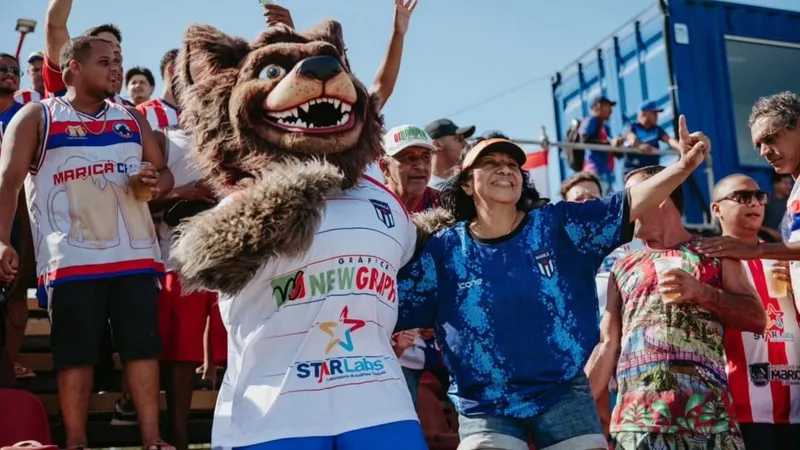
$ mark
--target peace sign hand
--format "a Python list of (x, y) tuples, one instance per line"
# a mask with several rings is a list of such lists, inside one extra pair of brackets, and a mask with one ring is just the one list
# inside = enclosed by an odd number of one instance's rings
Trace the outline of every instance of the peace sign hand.
[(698, 167), (709, 154), (711, 150), (711, 144), (710, 139), (700, 132), (689, 133), (685, 116), (681, 115), (679, 119), (679, 142), (681, 150), (680, 153), (680, 163), (684, 164), (688, 170), (693, 170)]
[(394, 27), (394, 31), (400, 35), (404, 35), (407, 33), (409, 25), (410, 17), (417, 5), (418, 0), (395, 0)]

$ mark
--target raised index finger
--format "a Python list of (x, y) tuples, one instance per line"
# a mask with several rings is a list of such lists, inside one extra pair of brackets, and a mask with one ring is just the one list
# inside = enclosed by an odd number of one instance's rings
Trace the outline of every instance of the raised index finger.
[(686, 123), (686, 119), (684, 115), (679, 116), (679, 138), (683, 141), (687, 141), (691, 139), (691, 137)]

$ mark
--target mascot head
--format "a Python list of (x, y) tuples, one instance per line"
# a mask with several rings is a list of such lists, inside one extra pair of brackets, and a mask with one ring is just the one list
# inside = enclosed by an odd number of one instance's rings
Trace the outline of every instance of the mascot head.
[(178, 86), (183, 126), (195, 139), (194, 159), (203, 175), (217, 192), (227, 193), (255, 178), (273, 163), (288, 159), (324, 159), (341, 169), (347, 185), (355, 183), (370, 162), (379, 157), (382, 120), (376, 106), (378, 102), (353, 75), (346, 59), (341, 25), (334, 21), (326, 21), (309, 30), (300, 33), (281, 25), (270, 29), (250, 43), (206, 25), (191, 25), (186, 32), (178, 63)]

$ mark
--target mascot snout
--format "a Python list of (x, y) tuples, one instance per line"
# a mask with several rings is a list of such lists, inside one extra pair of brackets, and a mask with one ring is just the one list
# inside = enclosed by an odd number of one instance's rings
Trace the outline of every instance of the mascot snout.
[[(314, 134), (334, 133), (351, 129), (355, 123), (353, 108), (358, 100), (357, 91), (351, 79), (337, 59), (327, 56), (314, 56), (302, 60), (296, 64), (292, 71), (285, 76), (264, 100), (264, 110), (269, 121), (275, 126), (287, 131)], [(269, 66), (264, 71), (270, 71)]]

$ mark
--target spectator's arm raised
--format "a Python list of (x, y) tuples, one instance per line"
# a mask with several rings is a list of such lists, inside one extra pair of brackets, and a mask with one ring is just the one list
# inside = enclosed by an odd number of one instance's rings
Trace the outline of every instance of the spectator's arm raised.
[(54, 65), (54, 69), (58, 70), (60, 65), (60, 52), (62, 47), (70, 38), (67, 26), (68, 19), (71, 11), (72, 4), (72, 0), (51, 0), (47, 11), (45, 23), (45, 59)]
[(18, 268), (19, 258), (15, 250), (10, 246), (10, 237), (12, 224), (16, 212), (19, 192), (29, 171), (35, 164), (41, 151), (41, 143), (43, 116), (42, 105), (31, 103), (21, 109), (10, 122), (3, 138), (2, 147), (0, 151), (0, 281), (10, 282), (15, 276)]
[(380, 100), (379, 109), (383, 108), (394, 90), (400, 69), (403, 51), (404, 39), (409, 27), (410, 17), (417, 5), (418, 0), (395, 0), (394, 13), (394, 26), (392, 35), (387, 53), (376, 74), (373, 85), (370, 89), (370, 93), (377, 93)]

